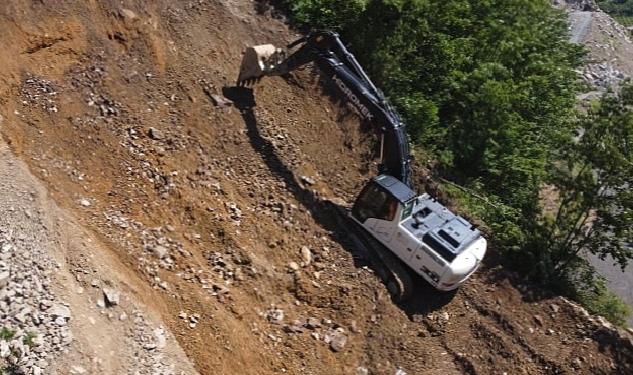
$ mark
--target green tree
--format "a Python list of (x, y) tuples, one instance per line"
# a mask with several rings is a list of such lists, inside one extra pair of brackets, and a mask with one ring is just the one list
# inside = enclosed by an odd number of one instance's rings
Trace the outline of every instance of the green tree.
[(573, 269), (573, 265), (581, 262), (582, 251), (589, 251), (603, 260), (611, 258), (624, 269), (633, 254), (633, 87), (627, 84), (619, 94), (606, 94), (598, 106), (581, 118), (578, 125), (581, 133), (577, 141), (570, 144), (563, 156), (566, 162), (555, 170), (552, 180), (560, 191), (560, 204), (556, 216), (550, 224), (548, 245), (552, 250), (553, 262), (556, 270), (560, 273)]

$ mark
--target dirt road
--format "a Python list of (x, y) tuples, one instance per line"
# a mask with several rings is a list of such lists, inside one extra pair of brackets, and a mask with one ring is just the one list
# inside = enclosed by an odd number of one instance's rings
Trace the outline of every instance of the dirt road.
[(590, 30), (593, 18), (593, 12), (589, 11), (570, 11), (569, 14), (570, 24), (571, 28), (570, 33), (570, 40), (572, 43), (581, 44), (585, 42)]

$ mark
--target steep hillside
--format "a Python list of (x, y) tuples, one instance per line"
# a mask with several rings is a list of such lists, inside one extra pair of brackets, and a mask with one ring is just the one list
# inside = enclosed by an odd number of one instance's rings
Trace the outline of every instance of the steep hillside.
[[(376, 168), (373, 136), (354, 114), (329, 95), (333, 90), (308, 68), (287, 78), (267, 78), (252, 90), (233, 88), (244, 46), (266, 42), (284, 44), (296, 36), (262, 4), (245, 0), (147, 1), (5, 1), (0, 4), (1, 45), (0, 60), (0, 130), (4, 141), (42, 184), (62, 211), (40, 209), (50, 215), (66, 215), (75, 224), (51, 229), (55, 232), (85, 230), (98, 244), (71, 257), (70, 246), (62, 243), (58, 262), (74, 276), (78, 287), (91, 292), (73, 298), (87, 301), (107, 322), (95, 320), (95, 326), (111, 325), (122, 332), (135, 328), (110, 312), (86, 272), (99, 265), (122, 281), (113, 283), (164, 323), (168, 347), (178, 355), (179, 345), (201, 374), (328, 374), (332, 373), (381, 374), (489, 374), (493, 373), (558, 374), (563, 373), (608, 374), (633, 372), (633, 344), (627, 333), (620, 333), (563, 299), (545, 297), (492, 263), (455, 294), (438, 294), (419, 281), (414, 301), (397, 306), (337, 222), (328, 198), (351, 201)], [(41, 365), (44, 373), (66, 374), (77, 347)], [(131, 359), (157, 351), (153, 340), (140, 340), (142, 346), (128, 348)], [(74, 336), (95, 344), (108, 334), (92, 337), (90, 326), (76, 327)], [(103, 362), (92, 373), (122, 373)], [(2, 310), (11, 326), (25, 325), (13, 313)], [(132, 300), (121, 299), (119, 308), (134, 309)], [(0, 181), (13, 177), (1, 169)], [(27, 209), (16, 203), (12, 212)], [(142, 374), (159, 370), (137, 369)], [(185, 363), (179, 371), (189, 374)], [(100, 353), (103, 359), (116, 355)]]

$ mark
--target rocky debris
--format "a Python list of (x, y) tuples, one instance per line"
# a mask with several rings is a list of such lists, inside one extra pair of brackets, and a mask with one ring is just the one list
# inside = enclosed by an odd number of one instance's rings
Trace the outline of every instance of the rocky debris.
[(213, 102), (215, 106), (222, 107), (228, 107), (233, 105), (232, 101), (222, 96), (214, 94), (209, 94), (209, 95)]
[(85, 198), (81, 198), (79, 202), (81, 206), (86, 207), (90, 207), (92, 204), (90, 200)]
[(35, 374), (44, 374), (51, 361), (73, 341), (73, 336), (68, 327), (68, 321), (73, 317), (69, 307), (57, 300), (51, 289), (50, 275), (57, 266), (47, 255), (44, 249), (33, 243), (27, 242), (25, 235), (3, 231), (1, 226), (4, 218), (0, 218), (0, 311), (0, 368), (11, 367), (16, 373)]
[[(48, 314), (54, 318), (57, 319), (57, 318), (61, 318), (66, 321), (70, 320), (71, 318), (71, 313), (70, 309), (66, 306), (61, 304), (55, 304), (49, 309), (48, 310)], [(45, 308), (47, 304), (46, 302), (45, 302), (40, 305)]]
[(229, 216), (230, 218), (234, 223), (234, 224), (239, 226), (241, 223), (242, 215), (242, 211), (237, 205), (235, 202), (227, 202), (225, 204), (229, 212)]
[(133, 329), (132, 335), (128, 338), (131, 347), (139, 347), (143, 349), (135, 353), (135, 363), (133, 368), (128, 369), (128, 374), (148, 374), (181, 375), (174, 370), (174, 366), (169, 366), (165, 360), (164, 350), (168, 348), (167, 332), (163, 326), (153, 327), (141, 311), (136, 310), (132, 311)]
[(169, 253), (169, 251), (166, 247), (159, 245), (157, 245), (153, 247), (152, 250), (154, 254), (158, 259), (162, 259), (166, 258)]
[(10, 279), (10, 275), (9, 271), (5, 271), (7, 270), (0, 272), (0, 289), (1, 289), (5, 288), (8, 284)]
[(22, 104), (26, 106), (31, 105), (37, 106), (49, 113), (57, 113), (59, 109), (55, 101), (58, 95), (58, 90), (52, 82), (37, 76), (29, 75), (24, 81), (20, 89), (22, 100)]
[(292, 261), (288, 263), (288, 269), (293, 272), (295, 272), (299, 270), (300, 268), (299, 264), (293, 261)]
[(303, 246), (301, 249), (302, 266), (307, 266), (311, 264), (312, 260), (312, 253), (310, 249), (306, 246)]
[(301, 179), (302, 182), (308, 185), (315, 185), (316, 183), (316, 182), (313, 178), (306, 176), (302, 176)]
[(306, 320), (305, 327), (312, 330), (313, 330), (321, 327), (320, 320), (314, 317), (310, 317)]
[(135, 12), (129, 9), (125, 8), (121, 8), (118, 12), (119, 17), (127, 21), (133, 21), (137, 19), (138, 19), (138, 17)]
[(153, 127), (150, 127), (148, 131), (148, 135), (151, 139), (156, 140), (161, 140), (165, 138), (165, 136), (163, 132)]
[(106, 304), (106, 306), (114, 306), (119, 305), (120, 299), (120, 293), (117, 291), (111, 288), (103, 288), (103, 294), (105, 299), (104, 300)]
[(605, 62), (600, 63), (588, 64), (587, 63), (579, 73), (585, 82), (603, 92), (616, 88), (622, 84), (627, 79), (627, 75), (616, 68), (612, 64)]
[(543, 327), (544, 325), (544, 321), (542, 317), (540, 315), (536, 314), (533, 317), (534, 321), (540, 326)]
[(324, 338), (324, 342), (329, 345), (331, 350), (335, 352), (340, 352), (345, 346), (347, 342), (347, 337), (343, 329), (339, 327), (339, 328), (331, 330), (325, 334)]
[(284, 319), (284, 310), (275, 307), (271, 307), (273, 308), (269, 309), (266, 315), (267, 319), (272, 323), (277, 324), (282, 324)]

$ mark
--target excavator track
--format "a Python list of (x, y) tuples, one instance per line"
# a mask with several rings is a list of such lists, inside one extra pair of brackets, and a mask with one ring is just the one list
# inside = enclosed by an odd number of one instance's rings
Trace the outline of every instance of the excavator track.
[(381, 278), (395, 303), (405, 302), (413, 294), (414, 284), (412, 279), (406, 268), (398, 258), (387, 248), (361, 226), (348, 217), (349, 209), (336, 204), (334, 204), (337, 215), (338, 224), (344, 228), (349, 237), (365, 259), (370, 262), (375, 273)]

